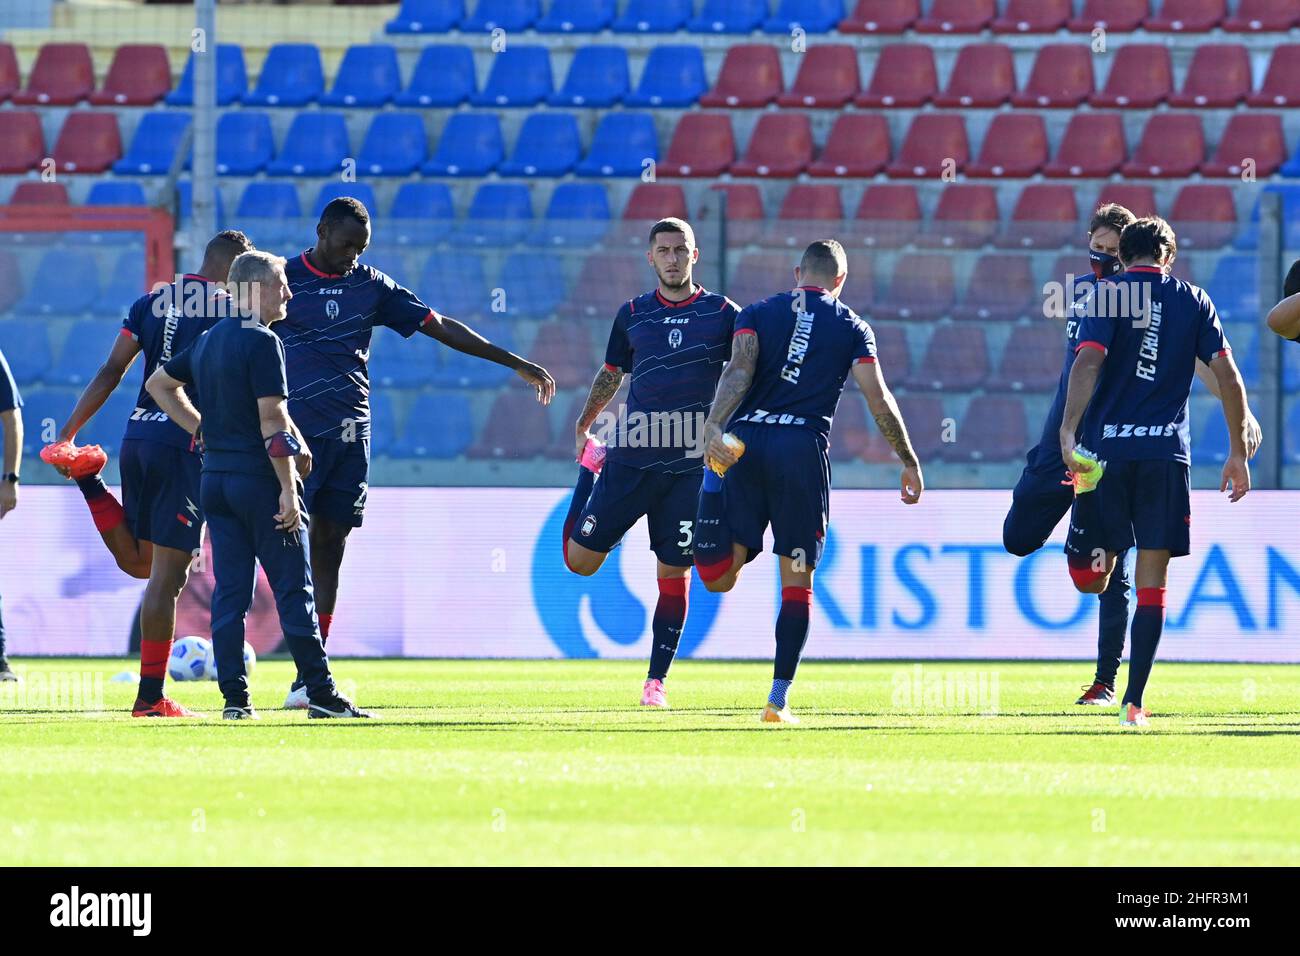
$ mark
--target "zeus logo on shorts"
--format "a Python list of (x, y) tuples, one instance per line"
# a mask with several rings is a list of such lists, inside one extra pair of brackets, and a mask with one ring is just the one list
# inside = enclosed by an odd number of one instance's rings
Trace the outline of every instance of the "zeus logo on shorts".
[(589, 515), (584, 519), (579, 532), (584, 536), (590, 536), (594, 531), (596, 527), (596, 517)]
[(1137, 426), (1127, 423), (1123, 424), (1105, 424), (1102, 439), (1138, 437), (1172, 437), (1175, 433), (1175, 425), (1171, 423), (1165, 425)]
[(736, 420), (745, 422), (772, 424), (787, 424), (802, 425), (806, 423), (806, 418), (786, 413), (769, 413), (762, 409), (757, 409), (751, 413)]

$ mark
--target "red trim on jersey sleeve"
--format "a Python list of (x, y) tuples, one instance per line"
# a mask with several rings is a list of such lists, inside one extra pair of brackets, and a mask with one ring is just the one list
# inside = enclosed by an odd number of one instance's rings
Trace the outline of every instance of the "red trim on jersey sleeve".
[(307, 269), (318, 277), (327, 278), (337, 278), (342, 277), (338, 274), (331, 274), (323, 272), (315, 267), (308, 258), (306, 250), (299, 256), (303, 264)]
[(1080, 342), (1075, 351), (1076, 356), (1083, 348), (1091, 348), (1099, 350), (1103, 355), (1107, 355), (1107, 348), (1099, 342), (1093, 341), (1088, 341)]
[(624, 371), (621, 367), (613, 365), (609, 363), (605, 363), (604, 366), (605, 370), (612, 372), (618, 372), (620, 373)]
[(1232, 351), (1231, 347), (1226, 347), (1222, 349), (1215, 353), (1214, 358), (1223, 357), (1229, 355)]
[(747, 328), (743, 328), (735, 331), (733, 335), (733, 339), (738, 336), (747, 334), (752, 335), (756, 335), (756, 331), (752, 329)]
[(431, 308), (425, 318), (421, 321), (420, 326), (422, 327), (429, 324), (440, 316)]
[(868, 363), (873, 364), (878, 360), (873, 356), (863, 356), (855, 359), (854, 364)]
[(127, 328), (123, 327), (119, 330), (119, 334), (125, 336), (135, 339), (136, 335)]

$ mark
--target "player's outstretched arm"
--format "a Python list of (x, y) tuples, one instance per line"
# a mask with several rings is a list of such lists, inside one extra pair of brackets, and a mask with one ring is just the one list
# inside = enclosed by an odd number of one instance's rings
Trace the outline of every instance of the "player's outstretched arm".
[(577, 454), (580, 458), (590, 434), (590, 430), (596, 419), (605, 409), (616, 393), (621, 384), (625, 374), (622, 369), (603, 365), (596, 374), (583, 409), (575, 425), (575, 433)]
[(536, 389), (538, 400), (543, 404), (549, 404), (554, 395), (556, 386), (552, 377), (546, 369), (495, 345), (458, 320), (432, 312), (430, 317), (418, 328), (422, 333), (458, 351), (502, 365), (513, 370), (517, 375)]
[(1278, 335), (1285, 339), (1292, 340), (1300, 340), (1300, 294), (1294, 294), (1282, 300), (1270, 310), (1266, 319), (1268, 327)]
[(1250, 477), (1248, 461), (1248, 415), (1245, 390), (1240, 374), (1230, 353), (1225, 353), (1214, 358), (1209, 365), (1218, 382), (1224, 414), (1227, 422), (1230, 442), (1230, 454), (1223, 468), (1220, 491), (1227, 491), (1231, 485), (1230, 501), (1239, 501), (1250, 489)]
[(1076, 355), (1068, 382), (1066, 401), (1059, 436), (1064, 464), (1068, 471), (1089, 470), (1089, 466), (1074, 461), (1075, 435), (1093, 394), (1106, 354), (1095, 347), (1081, 347)]
[(885, 381), (878, 362), (864, 362), (855, 363), (852, 369), (854, 378), (882, 435), (888, 442), (903, 465), (900, 487), (903, 503), (914, 504), (918, 502), (924, 487), (921, 469), (902, 416), (895, 399)]
[[(23, 424), (20, 408), (16, 407), (0, 412), (0, 426), (3, 430), (4, 439), (3, 458), (3, 474), (19, 473), (23, 434)], [(16, 507), (18, 500), (18, 487), (16, 482), (0, 480), (0, 519)]]
[(722, 441), (723, 430), (743, 399), (752, 384), (759, 354), (758, 336), (751, 331), (736, 334), (733, 339), (731, 357), (719, 380), (710, 412), (704, 426), (705, 450), (706, 460), (711, 458), (722, 464), (725, 468), (734, 465), (738, 459), (734, 450)]
[(174, 422), (192, 435), (197, 434), (201, 425), (201, 417), (184, 390), (185, 383), (169, 375), (161, 366), (146, 380), (146, 389), (158, 404), (160, 408)]
[(137, 340), (129, 335), (119, 333), (108, 356), (81, 394), (73, 410), (58, 434), (58, 441), (73, 441), (78, 432), (90, 418), (95, 415), (120, 383), (142, 349)]
[[(1258, 421), (1249, 408), (1247, 397), (1246, 416), (1246, 454), (1248, 459), (1253, 459), (1262, 443), (1262, 429)], [(1197, 376), (1213, 396), (1221, 401), (1222, 396), (1218, 380), (1213, 371), (1202, 361), (1198, 358), (1195, 366)]]

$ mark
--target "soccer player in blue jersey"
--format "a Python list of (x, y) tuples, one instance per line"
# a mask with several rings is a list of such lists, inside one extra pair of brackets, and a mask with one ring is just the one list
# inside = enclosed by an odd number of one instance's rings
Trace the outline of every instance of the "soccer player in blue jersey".
[[(340, 197), (326, 204), (316, 229), (317, 244), (289, 261), (286, 271), (292, 295), (286, 318), (275, 329), (284, 343), (289, 389), (289, 412), (305, 436), (315, 461), (305, 485), (305, 504), (310, 517), (311, 558), (322, 637), (328, 638), (336, 605), (339, 573), (349, 532), (362, 524), (368, 489), (370, 422), (368, 362), (372, 332), (376, 326), (387, 326), (407, 339), (417, 331), (454, 349), (508, 367), (535, 389), (543, 405), (552, 399), (556, 385), (547, 370), (497, 346), (457, 320), (441, 315), (386, 275), (358, 261), (371, 239), (370, 217), (363, 203), (352, 197)], [(284, 707), (304, 708), (309, 702), (301, 676), (292, 686)]]
[[(1235, 503), (1250, 490), (1247, 444), (1250, 429), (1244, 387), (1212, 302), (1203, 290), (1166, 274), (1176, 252), (1176, 237), (1166, 221), (1153, 216), (1135, 221), (1122, 231), (1118, 252), (1126, 271), (1097, 295), (1083, 317), (1076, 359), (1070, 373), (1059, 438), (1063, 462), (1071, 470), (1076, 490), (1066, 547), (1071, 578), (1081, 592), (1102, 593), (1114, 571), (1118, 552), (1137, 545), (1135, 580), (1138, 602), (1132, 622), (1129, 679), (1121, 704), (1124, 727), (1147, 725), (1143, 696), (1163, 628), (1165, 591), (1169, 560), (1190, 553), (1190, 468), (1188, 406), (1197, 359), (1208, 364), (1218, 383), (1232, 449), (1222, 472), (1221, 487)], [(1077, 453), (1076, 438), (1097, 461)]]
[(140, 682), (133, 717), (181, 717), (195, 716), (163, 693), (167, 661), (174, 636), (177, 601), (201, 546), (204, 521), (199, 495), (200, 456), (189, 433), (170, 420), (142, 385), (126, 429), (121, 449), (122, 503), (117, 502), (100, 475), (108, 457), (98, 445), (75, 447), (77, 432), (100, 410), (140, 354), (144, 356), (145, 378), (231, 312), (230, 300), (222, 288), (233, 259), (254, 247), (241, 231), (223, 231), (208, 242), (200, 270), (138, 298), (130, 308), (107, 358), (84, 390), (59, 433), (58, 441), (42, 451), (42, 458), (75, 481), (85, 498), (98, 531), (123, 572), (148, 581), (141, 605)]
[(813, 574), (821, 555), (829, 518), (830, 464), (828, 455), (830, 424), (849, 373), (853, 375), (880, 430), (902, 463), (901, 497), (904, 504), (917, 504), (923, 491), (922, 473), (901, 415), (881, 372), (872, 328), (839, 299), (848, 272), (844, 248), (835, 240), (818, 240), (807, 248), (795, 273), (796, 288), (744, 308), (737, 319), (731, 359), (722, 374), (706, 425), (707, 457), (696, 524), (694, 558), (697, 571), (710, 591), (728, 591), (734, 586), (742, 566), (762, 551), (764, 530), (771, 523), (783, 590), (777, 622), (773, 685), (761, 718), (764, 722), (797, 723), (788, 706), (788, 695), (808, 634)]
[[(658, 277), (658, 287), (622, 304), (613, 322), (603, 367), (598, 371), (575, 428), (579, 475), (564, 525), (563, 551), (566, 567), (580, 575), (592, 575), (640, 517), (647, 516), (651, 549), (655, 554), (659, 596), (652, 621), (652, 651), (641, 700), (642, 706), (668, 707), (664, 684), (685, 624), (694, 527), (703, 463), (703, 426), (720, 373), (728, 357), (738, 306), (725, 296), (710, 292), (693, 281), (692, 271), (699, 255), (691, 225), (679, 218), (666, 218), (652, 225), (646, 258)], [(592, 430), (629, 372), (631, 379), (626, 408), (593, 437)]]
[[(0, 427), (3, 431), (3, 472), (0, 476), (0, 520), (14, 509), (18, 502), (18, 488), (23, 432), (23, 424), (21, 412), (22, 400), (4, 355), (0, 351)], [(5, 636), (2, 614), (0, 614), (0, 682), (18, 681), (18, 677), (11, 669), (6, 657)]]

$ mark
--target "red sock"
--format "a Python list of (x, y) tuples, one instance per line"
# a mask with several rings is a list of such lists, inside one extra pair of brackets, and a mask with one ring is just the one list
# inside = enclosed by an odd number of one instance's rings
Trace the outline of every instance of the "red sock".
[(112, 495), (100, 476), (96, 475), (81, 479), (77, 483), (85, 497), (97, 530), (102, 534), (125, 522), (125, 513), (123, 507)]
[(322, 643), (328, 639), (332, 620), (333, 614), (318, 613), (318, 618), (322, 639)]
[(152, 703), (162, 697), (167, 663), (173, 641), (169, 638), (163, 641), (142, 640), (140, 647), (140, 679), (138, 697), (147, 703)]

